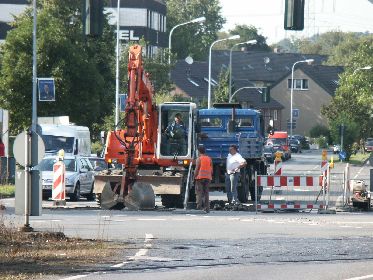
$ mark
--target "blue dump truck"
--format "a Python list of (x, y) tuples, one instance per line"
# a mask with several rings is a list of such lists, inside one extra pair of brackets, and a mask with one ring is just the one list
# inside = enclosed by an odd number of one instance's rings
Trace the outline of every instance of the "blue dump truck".
[[(204, 145), (206, 149), (206, 153), (212, 158), (214, 171), (211, 186), (211, 190), (225, 190), (225, 182), (226, 160), (229, 150), (229, 146), (233, 144), (237, 146), (242, 157), (246, 159), (247, 163), (247, 167), (241, 169), (240, 181), (238, 187), (238, 197), (241, 203), (247, 202), (250, 198), (255, 201), (255, 172), (258, 174), (267, 174), (267, 165), (263, 155), (264, 136), (265, 130), (263, 117), (259, 111), (252, 109), (241, 109), (240, 104), (215, 104), (213, 109), (202, 109), (198, 110), (197, 123), (197, 145)], [(263, 190), (259, 187), (258, 200)]]

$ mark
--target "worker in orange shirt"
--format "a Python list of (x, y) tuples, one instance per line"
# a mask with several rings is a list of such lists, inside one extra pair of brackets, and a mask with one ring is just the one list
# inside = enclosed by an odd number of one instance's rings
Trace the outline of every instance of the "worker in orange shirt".
[(209, 201), (209, 185), (212, 179), (213, 167), (211, 158), (205, 154), (205, 146), (198, 146), (199, 156), (196, 161), (196, 167), (194, 177), (196, 182), (195, 191), (196, 191), (197, 209), (200, 210), (204, 209), (206, 213), (209, 213), (210, 204)]

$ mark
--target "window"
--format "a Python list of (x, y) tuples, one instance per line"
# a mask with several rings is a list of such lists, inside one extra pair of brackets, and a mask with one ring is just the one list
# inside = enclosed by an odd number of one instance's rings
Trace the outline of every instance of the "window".
[(277, 121), (278, 119), (278, 112), (279, 111), (275, 110), (273, 112), (273, 117), (274, 121)]
[(253, 119), (250, 117), (240, 117), (236, 119), (238, 126), (239, 127), (253, 127)]
[[(309, 88), (309, 86), (308, 79), (294, 79), (294, 90), (308, 90)], [(288, 79), (288, 89), (291, 89), (291, 79)]]
[(211, 118), (202, 118), (200, 119), (201, 127), (222, 127), (222, 119), (218, 118), (213, 118), (209, 117)]

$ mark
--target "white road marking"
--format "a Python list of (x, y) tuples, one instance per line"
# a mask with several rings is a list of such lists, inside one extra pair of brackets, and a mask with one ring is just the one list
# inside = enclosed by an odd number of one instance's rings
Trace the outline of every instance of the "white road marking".
[(123, 266), (128, 263), (131, 263), (129, 262), (124, 262), (114, 265), (110, 266), (113, 268), (119, 268)]
[(365, 168), (363, 167), (365, 166), (361, 167), (359, 171), (358, 171), (354, 177), (355, 180), (358, 176), (359, 174), (360, 176), (361, 171)]
[(88, 275), (77, 275), (75, 276), (69, 277), (67, 278), (63, 278), (59, 280), (73, 280), (83, 278), (88, 277)]
[[(147, 257), (146, 256), (147, 253), (149, 248), (153, 247), (151, 243), (148, 243), (155, 238), (154, 237), (152, 234), (148, 233), (145, 234), (144, 246), (147, 248), (143, 248), (138, 251), (134, 256), (128, 257), (128, 260), (132, 261), (135, 260), (146, 260), (144, 259), (163, 261), (169, 261), (161, 258)], [(131, 263), (128, 261), (126, 261), (124, 262), (110, 266), (113, 268), (118, 268), (122, 267), (126, 264)]]
[(360, 277), (356, 277), (347, 279), (344, 280), (358, 280), (369, 279), (373, 278), (373, 274), (369, 275), (363, 276)]
[(157, 218), (141, 218), (137, 219), (137, 221), (164, 221), (167, 219)]

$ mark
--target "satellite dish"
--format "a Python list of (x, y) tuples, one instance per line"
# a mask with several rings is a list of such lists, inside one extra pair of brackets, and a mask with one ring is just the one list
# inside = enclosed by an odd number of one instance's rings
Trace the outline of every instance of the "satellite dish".
[(185, 58), (185, 62), (190, 65), (193, 64), (194, 61), (192, 57), (190, 56), (189, 56)]
[(264, 63), (267, 64), (270, 62), (270, 58), (268, 57), (264, 57)]

